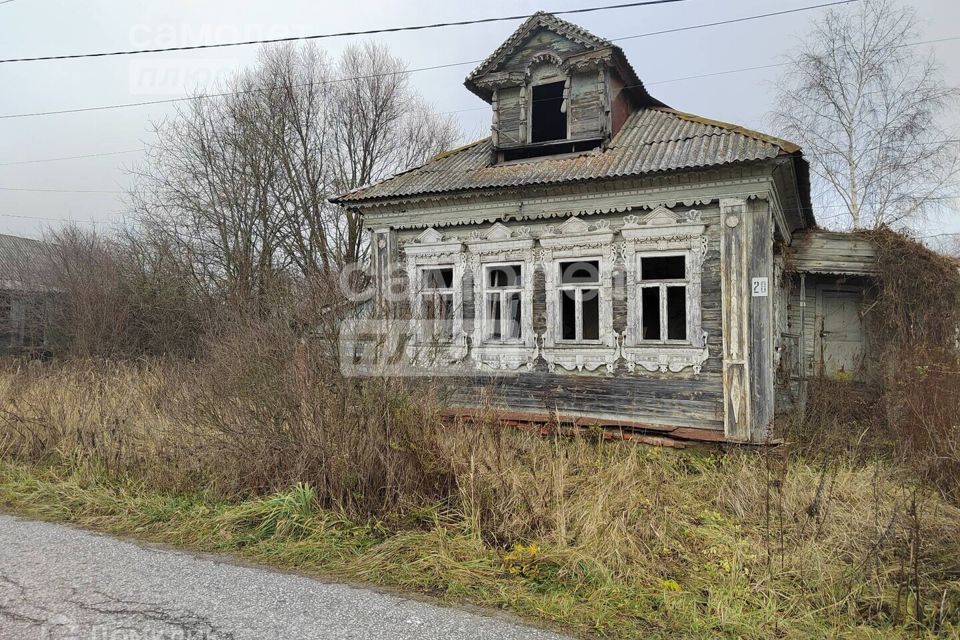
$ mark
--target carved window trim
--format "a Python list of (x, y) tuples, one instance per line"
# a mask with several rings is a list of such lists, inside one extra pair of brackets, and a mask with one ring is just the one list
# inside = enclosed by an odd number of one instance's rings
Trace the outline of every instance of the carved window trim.
[[(526, 326), (527, 305), (524, 300), (526, 285), (530, 275), (524, 262), (508, 260), (482, 264), (480, 272), (481, 285), (480, 290), (480, 296), (477, 300), (477, 307), (480, 312), (475, 314), (479, 319), (481, 340), (479, 344), (485, 346), (509, 346), (522, 344), (526, 337)], [(503, 323), (508, 320), (506, 316), (507, 302), (515, 294), (519, 297), (521, 311), (520, 334), (519, 338), (493, 338), (494, 328), (499, 320), (502, 332)], [(490, 275), (494, 269), (503, 267), (518, 267), (520, 276), (520, 284), (495, 287), (490, 285)], [(490, 317), (488, 302), (491, 296), (497, 296), (499, 300), (500, 318)]]
[[(472, 271), (474, 285), (475, 319), (471, 337), (471, 355), (478, 369), (501, 370), (515, 370), (523, 367), (532, 370), (539, 355), (539, 351), (533, 325), (533, 305), (535, 262), (534, 241), (526, 227), (510, 228), (498, 222), (485, 231), (473, 233), (473, 238), (467, 241), (469, 252), (467, 260)], [(521, 318), (521, 342), (489, 342), (484, 340), (486, 319), (485, 290), (485, 271), (487, 267), (507, 264), (520, 264), (522, 273)]]
[[(540, 263), (544, 271), (546, 302), (546, 328), (542, 340), (541, 355), (547, 363), (549, 371), (553, 372), (559, 367), (571, 371), (594, 371), (605, 366), (607, 373), (612, 373), (620, 356), (619, 341), (613, 329), (613, 274), (615, 263), (614, 233), (605, 219), (591, 225), (576, 217), (572, 217), (559, 226), (550, 225), (540, 239), (542, 251)], [(579, 343), (560, 340), (561, 326), (559, 274), (560, 264), (572, 260), (598, 260), (600, 272), (599, 295), (599, 340), (595, 342)]]
[[(408, 357), (414, 362), (427, 366), (460, 361), (467, 356), (467, 345), (463, 314), (463, 280), (465, 265), (464, 244), (458, 240), (448, 240), (438, 231), (430, 226), (413, 240), (404, 245), (411, 311), (415, 329), (407, 348)], [(423, 290), (422, 274), (426, 270), (435, 268), (452, 268), (453, 319), (452, 340), (439, 343), (422, 333), (424, 317), (421, 294)]]
[[(706, 332), (702, 328), (702, 272), (704, 260), (709, 247), (704, 224), (698, 211), (692, 210), (684, 214), (675, 213), (664, 207), (660, 207), (643, 216), (627, 215), (620, 232), (624, 239), (623, 257), (625, 266), (627, 302), (627, 323), (621, 351), (630, 372), (635, 372), (638, 367), (651, 372), (679, 372), (691, 367), (695, 374), (699, 374), (709, 355)], [(649, 341), (641, 339), (640, 312), (641, 299), (640, 262), (643, 257), (685, 256), (686, 314), (686, 341), (669, 340)]]

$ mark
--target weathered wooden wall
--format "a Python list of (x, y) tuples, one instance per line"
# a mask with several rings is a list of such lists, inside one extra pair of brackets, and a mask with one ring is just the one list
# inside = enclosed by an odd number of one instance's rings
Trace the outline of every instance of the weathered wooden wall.
[[(506, 410), (542, 413), (556, 411), (570, 415), (584, 415), (658, 424), (686, 426), (722, 430), (722, 333), (720, 307), (720, 214), (716, 205), (697, 208), (707, 226), (708, 250), (702, 270), (702, 329), (707, 332), (710, 356), (697, 375), (690, 368), (678, 373), (651, 373), (641, 369), (630, 374), (623, 362), (612, 375), (602, 371), (578, 373), (559, 369), (553, 373), (548, 372), (545, 361), (539, 360), (534, 371), (521, 370), (502, 374), (479, 374), (469, 379), (451, 380), (454, 404), (473, 407), (488, 406)], [(626, 326), (627, 300), (623, 265), (619, 263), (614, 272), (613, 306), (615, 331), (622, 332)], [(538, 267), (534, 274), (534, 331), (541, 335), (546, 327), (546, 295), (543, 270)], [(464, 318), (473, 320), (478, 312), (473, 293), (473, 278), (468, 268), (463, 281)], [(622, 213), (603, 216), (591, 216), (590, 221), (608, 220), (614, 228), (621, 224)], [(472, 231), (487, 227), (464, 226), (450, 232), (465, 237)], [(527, 225), (535, 237), (542, 232), (545, 223)], [(415, 237), (418, 232), (408, 231), (400, 235), (401, 242)]]
[[(774, 288), (773, 255), (774, 235), (773, 220), (767, 200), (748, 200), (750, 248), (749, 252), (747, 280), (750, 285), (748, 350), (750, 363), (751, 416), (750, 439), (761, 440), (772, 433), (775, 401), (774, 378), (775, 367), (774, 356)], [(768, 290), (766, 295), (754, 295), (752, 284), (756, 278), (766, 278)]]
[[(819, 375), (821, 360), (820, 343), (819, 336), (823, 326), (822, 312), (818, 304), (818, 291), (824, 287), (834, 290), (843, 289), (849, 291), (850, 297), (858, 302), (870, 300), (872, 282), (864, 277), (848, 276), (833, 274), (803, 274), (803, 286), (801, 286), (801, 274), (793, 273), (789, 275), (788, 292), (789, 298), (787, 318), (787, 333), (797, 337), (798, 350), (795, 359), (783, 366), (790, 365), (790, 375), (792, 379), (809, 378)], [(869, 333), (869, 322), (866, 320), (863, 327), (865, 334)]]

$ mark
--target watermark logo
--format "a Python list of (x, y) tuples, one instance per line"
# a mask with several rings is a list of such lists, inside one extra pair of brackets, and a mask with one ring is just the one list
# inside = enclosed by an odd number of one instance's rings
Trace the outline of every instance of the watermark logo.
[[(161, 58), (153, 56), (131, 58), (128, 65), (129, 89), (132, 94), (147, 96), (170, 95), (182, 95), (186, 92), (212, 90), (223, 85), (235, 73), (241, 58), (233, 52), (239, 50), (231, 48), (217, 48), (209, 51), (219, 52), (199, 59), (194, 55), (184, 56), (173, 53)], [(132, 48), (136, 50), (160, 49), (211, 44), (273, 40), (297, 35), (296, 30), (289, 25), (278, 24), (266, 25), (261, 24), (241, 25), (224, 23), (220, 24), (166, 24), (137, 24), (130, 29), (129, 38)]]
[(134, 59), (128, 65), (130, 94), (146, 96), (182, 95), (186, 92), (207, 90), (222, 86), (235, 72), (230, 62), (218, 59)]

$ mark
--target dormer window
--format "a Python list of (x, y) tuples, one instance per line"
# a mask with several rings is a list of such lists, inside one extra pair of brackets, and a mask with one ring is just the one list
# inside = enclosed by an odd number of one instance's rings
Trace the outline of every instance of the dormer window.
[(567, 138), (567, 111), (564, 98), (565, 81), (558, 81), (539, 85), (532, 88), (531, 110), (530, 124), (531, 136), (530, 142), (536, 143), (558, 140), (563, 140)]

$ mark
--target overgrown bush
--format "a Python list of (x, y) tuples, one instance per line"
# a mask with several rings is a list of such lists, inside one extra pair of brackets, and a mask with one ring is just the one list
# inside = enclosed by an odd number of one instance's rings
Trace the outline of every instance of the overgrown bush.
[(585, 438), (550, 438), (494, 425), (441, 423), (435, 409), (443, 403), (427, 381), (411, 388), (395, 381), (342, 379), (330, 365), (324, 345), (303, 341), (279, 327), (237, 327), (235, 335), (223, 335), (204, 363), (143, 362), (118, 364), (104, 361), (9, 367), (0, 372), (0, 451), (6, 459), (87, 476), (113, 478), (124, 490), (102, 505), (83, 503), (88, 493), (64, 494), (68, 517), (91, 523), (149, 520), (148, 530), (165, 531), (162, 521), (123, 502), (130, 487), (238, 503), (228, 521), (203, 522), (195, 511), (171, 516), (170, 531), (201, 547), (230, 533), (220, 544), (267, 545), (268, 553), (295, 563), (311, 556), (309, 541), (332, 553), (315, 531), (340, 518), (381, 532), (361, 544), (353, 564), (336, 566), (353, 577), (506, 604), (502, 589), (520, 589), (509, 602), (555, 620), (597, 625), (592, 630), (624, 637), (637, 633), (713, 637), (820, 637), (830, 630), (858, 637), (891, 632), (903, 624), (942, 634), (960, 622), (960, 510), (921, 489), (902, 466), (850, 456), (814, 466), (783, 452), (672, 451)]
[(805, 414), (788, 423), (788, 438), (807, 455), (828, 457), (855, 449), (861, 458), (880, 456), (910, 468), (918, 481), (927, 483), (951, 501), (960, 502), (960, 270), (956, 261), (934, 252), (915, 240), (886, 228), (861, 232), (876, 247), (878, 276), (870, 303), (863, 313), (868, 330), (866, 385), (842, 380), (814, 379), (809, 382)]

